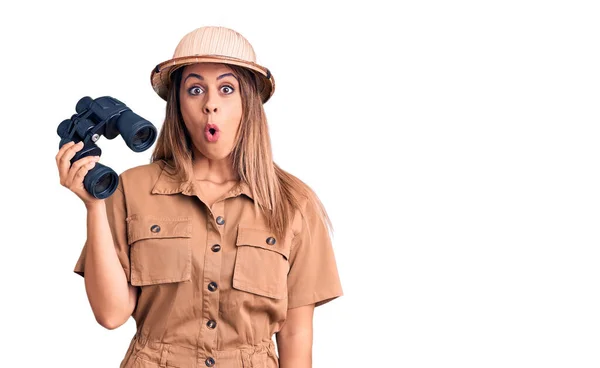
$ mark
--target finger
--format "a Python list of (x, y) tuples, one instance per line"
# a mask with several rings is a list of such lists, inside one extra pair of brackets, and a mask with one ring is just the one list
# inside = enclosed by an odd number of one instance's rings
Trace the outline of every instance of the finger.
[(71, 141), (66, 143), (61, 147), (60, 148), (55, 157), (56, 162), (58, 163), (58, 162), (62, 156), (66, 151), (69, 148), (75, 144), (73, 141)]
[(66, 178), (68, 175), (69, 169), (71, 166), (70, 160), (75, 156), (76, 152), (80, 151), (83, 147), (83, 143), (79, 142), (78, 144), (73, 145), (67, 149), (61, 157), (58, 163), (59, 171), (61, 178)]
[[(65, 159), (67, 155), (75, 149), (82, 147), (82, 142), (80, 142), (76, 144), (72, 142), (70, 142), (62, 146), (56, 157), (57, 163), (60, 169), (62, 165), (63, 160)], [(67, 159), (69, 160), (73, 157), (71, 156), (72, 157)]]
[(72, 190), (76, 189), (81, 187), (85, 177), (90, 170), (95, 166), (95, 161), (87, 161), (84, 165), (80, 165), (76, 169), (75, 167), (70, 170), (70, 175), (73, 177), (70, 177), (67, 183), (67, 187)]
[(94, 156), (89, 156), (78, 160), (72, 165), (69, 171), (65, 180), (68, 186), (72, 186), (75, 182), (75, 178), (79, 173), (82, 168), (87, 168), (84, 175), (95, 166), (95, 163), (98, 159)]

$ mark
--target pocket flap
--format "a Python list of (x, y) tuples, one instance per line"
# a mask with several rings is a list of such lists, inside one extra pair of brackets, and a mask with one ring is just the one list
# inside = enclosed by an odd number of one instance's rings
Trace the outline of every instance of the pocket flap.
[(290, 248), (283, 240), (277, 239), (273, 233), (268, 230), (246, 226), (238, 225), (238, 231), (237, 235), (236, 246), (251, 246), (260, 248), (280, 253), (282, 255), (288, 260)]
[(192, 224), (191, 217), (165, 217), (150, 215), (133, 215), (127, 218), (128, 228), (127, 234), (128, 238), (128, 243), (131, 244), (139, 240), (153, 238), (190, 238), (192, 234)]

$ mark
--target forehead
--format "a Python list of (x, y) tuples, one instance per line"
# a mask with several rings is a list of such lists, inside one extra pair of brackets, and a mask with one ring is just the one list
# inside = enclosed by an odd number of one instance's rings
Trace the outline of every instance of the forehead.
[(216, 74), (220, 75), (227, 72), (233, 72), (231, 68), (225, 64), (217, 63), (197, 63), (185, 66), (183, 72), (183, 77), (186, 77), (188, 74), (193, 73), (199, 74), (205, 76)]

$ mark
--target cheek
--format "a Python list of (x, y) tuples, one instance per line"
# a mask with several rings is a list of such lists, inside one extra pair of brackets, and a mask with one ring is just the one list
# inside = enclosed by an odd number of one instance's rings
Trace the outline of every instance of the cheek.
[(195, 106), (192, 100), (183, 98), (180, 102), (180, 111), (185, 123), (188, 128), (190, 128), (197, 123), (197, 117), (199, 113), (197, 106)]
[(180, 109), (182, 113), (182, 115), (186, 115), (189, 116), (192, 110), (192, 104), (190, 100), (190, 99), (184, 97), (180, 99)]
[(202, 132), (200, 132), (200, 124), (195, 120), (193, 115), (188, 114), (187, 115), (183, 109), (182, 108), (181, 113), (183, 118), (183, 122), (188, 132), (192, 137), (195, 140), (199, 139)]
[(241, 101), (235, 101), (229, 105), (229, 109), (231, 118), (239, 120), (241, 118), (242, 112), (242, 106)]

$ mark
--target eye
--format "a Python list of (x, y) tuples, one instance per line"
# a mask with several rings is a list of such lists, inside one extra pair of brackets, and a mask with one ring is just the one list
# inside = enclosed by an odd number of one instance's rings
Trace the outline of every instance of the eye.
[(225, 94), (232, 94), (234, 90), (233, 87), (232, 87), (228, 85), (225, 85), (221, 88), (226, 88), (230, 90), (231, 92)]
[(192, 91), (197, 90), (201, 90), (199, 91), (203, 90), (199, 87), (195, 86), (193, 87), (189, 89), (188, 88), (188, 92), (192, 95), (197, 95), (197, 93), (193, 93)]
[[(199, 91), (203, 91), (202, 90), (200, 87), (196, 86), (189, 88), (188, 91), (191, 95), (197, 95), (201, 93)], [(227, 94), (228, 95), (233, 93), (234, 92), (234, 88), (232, 86), (228, 85), (221, 86), (222, 90), (225, 90), (225, 94)], [(197, 90), (199, 90), (198, 92), (193, 92)]]

